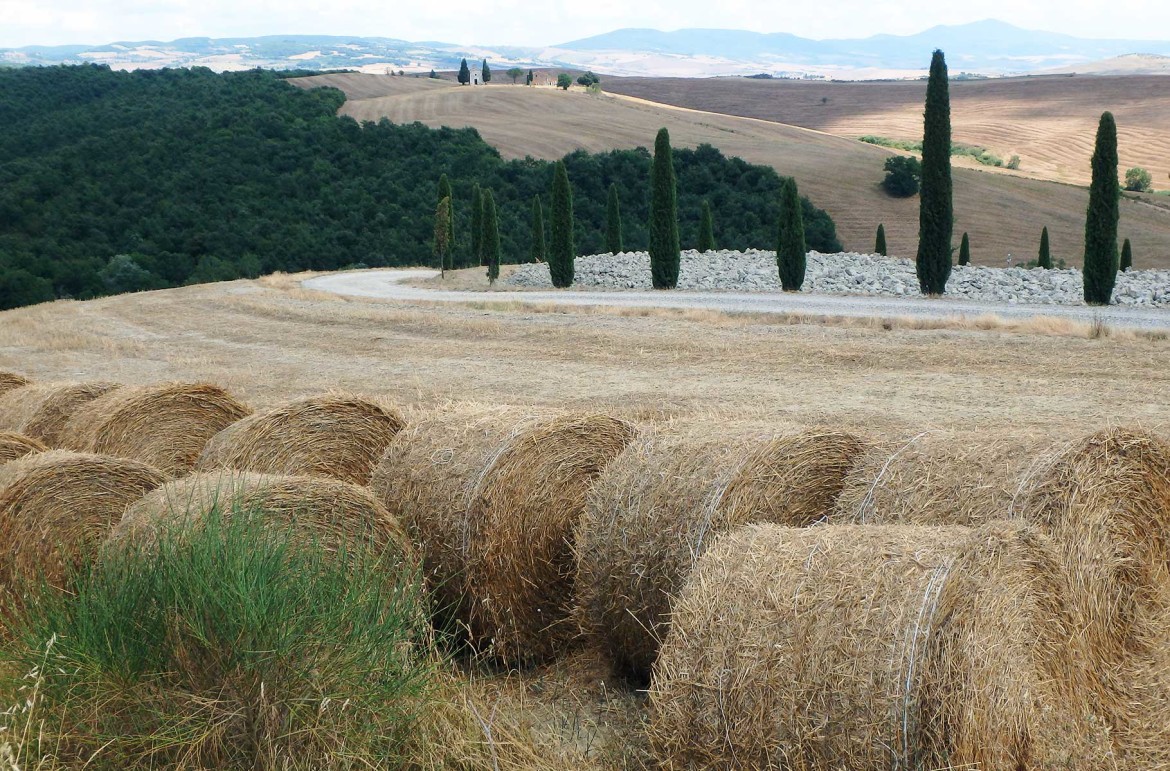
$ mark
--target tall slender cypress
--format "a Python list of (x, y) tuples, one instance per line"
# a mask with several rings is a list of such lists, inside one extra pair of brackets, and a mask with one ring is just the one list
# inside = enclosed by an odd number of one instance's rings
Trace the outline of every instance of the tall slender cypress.
[(482, 83), (486, 84), (491, 81), (492, 74), (487, 62), (485, 58), (482, 63), (481, 73)]
[(879, 224), (876, 232), (874, 253), (884, 256), (888, 256), (884, 224)]
[(943, 295), (952, 266), (951, 245), (953, 230), (953, 216), (951, 162), (951, 129), (948, 74), (943, 51), (935, 50), (932, 57), (925, 104), (923, 144), (921, 167), (919, 239), (916, 268), (922, 294)]
[(624, 251), (619, 199), (616, 184), (611, 184), (608, 193), (606, 220), (606, 229), (605, 250), (613, 255)]
[(449, 231), (450, 201), (445, 197), (437, 205), (434, 219), (433, 234), (433, 252), (438, 261), (442, 276), (452, 267), (451, 243), (448, 239)]
[(782, 180), (780, 208), (780, 225), (777, 252), (777, 264), (781, 286), (784, 291), (799, 291), (805, 278), (807, 249), (804, 232), (801, 203), (795, 179), (787, 177)]
[(445, 173), (441, 175), (438, 185), (438, 200), (441, 201), (445, 198), (448, 204), (447, 219), (447, 253), (453, 265), (454, 263), (455, 241), (453, 199), (452, 189), (447, 175)]
[(970, 262), (970, 243), (968, 233), (964, 232), (962, 236), (959, 252), (958, 263), (961, 266), (967, 266)]
[(483, 229), (482, 240), (484, 255), (484, 261), (487, 267), (487, 275), (490, 284), (494, 284), (499, 275), (500, 255), (500, 241), (496, 206), (493, 193), (490, 189), (485, 189), (482, 196), (482, 225)]
[(698, 251), (702, 253), (712, 251), (716, 248), (713, 230), (713, 220), (712, 213), (709, 201), (705, 199), (702, 204), (698, 242)]
[(475, 183), (473, 187), (471, 209), (471, 251), (467, 264), (469, 266), (482, 265), (482, 191), (479, 184)]
[(1053, 266), (1050, 251), (1050, 246), (1049, 233), (1046, 225), (1042, 230), (1037, 263), (1038, 267), (1045, 269), (1051, 269)]
[(1132, 269), (1132, 250), (1130, 240), (1131, 239), (1127, 238), (1124, 241), (1121, 252), (1119, 267), (1120, 271), (1127, 271)]
[(539, 195), (533, 197), (531, 233), (529, 263), (539, 263), (545, 261), (546, 255), (545, 230), (544, 226), (542, 205)]
[(460, 84), (465, 85), (470, 82), (470, 71), (466, 59), (462, 59), (457, 79)]
[(558, 161), (555, 166), (552, 189), (551, 240), (548, 258), (551, 279), (554, 287), (563, 288), (571, 286), (574, 279), (574, 265), (575, 253), (572, 193), (564, 161)]
[(1119, 264), (1117, 241), (1120, 189), (1118, 174), (1117, 128), (1113, 115), (1105, 111), (1100, 119), (1092, 162), (1092, 177), (1086, 219), (1084, 265), (1083, 270), (1085, 303), (1105, 305), (1110, 304)]
[(680, 262), (680, 252), (677, 210), (677, 187), (669, 135), (666, 128), (661, 128), (657, 134), (651, 172), (652, 180), (650, 211), (650, 240), (649, 253), (651, 262), (652, 284), (655, 289), (673, 289), (677, 286)]

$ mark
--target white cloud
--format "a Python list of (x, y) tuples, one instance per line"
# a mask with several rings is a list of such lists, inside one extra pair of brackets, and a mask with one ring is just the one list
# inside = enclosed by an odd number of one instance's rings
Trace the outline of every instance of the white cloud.
[(1170, 3), (1159, 0), (1021, 0), (986, 0), (975, 7), (952, 5), (940, 8), (936, 0), (827, 0), (817, 3), (763, 3), (758, 0), (674, 0), (596, 0), (589, 2), (558, 0), (496, 0), (490, 3), (396, 2), (389, 0), (65, 0), (0, 0), (0, 46), (10, 47), (34, 44), (103, 43), (119, 40), (168, 39), (189, 36), (231, 37), (271, 34), (338, 34), (436, 40), (472, 45), (549, 45), (625, 27), (683, 28), (690, 27), (740, 28), (764, 32), (788, 32), (809, 37), (859, 37), (879, 33), (909, 34), (937, 24), (955, 24), (993, 17), (1024, 27), (1088, 36), (1145, 38), (1170, 37)]

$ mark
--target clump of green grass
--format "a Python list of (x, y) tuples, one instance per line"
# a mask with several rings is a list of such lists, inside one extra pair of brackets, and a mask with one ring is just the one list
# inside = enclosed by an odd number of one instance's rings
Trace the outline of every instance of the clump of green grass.
[[(981, 164), (996, 167), (1002, 167), (1006, 165), (1003, 159), (983, 147), (958, 143), (951, 143), (951, 156), (967, 156), (971, 157)], [(899, 140), (880, 136), (866, 135), (858, 138), (862, 142), (918, 154), (922, 153), (922, 141)], [(1018, 158), (1013, 157), (1014, 169), (1019, 167)]]
[(212, 515), (194, 528), (179, 525), (148, 546), (128, 544), (107, 548), (99, 560), (80, 571), (72, 596), (45, 586), (32, 589), (29, 604), (12, 617), (0, 667), (0, 694), (19, 704), (7, 723), (0, 718), (0, 745), (7, 745), (12, 767), (298, 769), (394, 768), (403, 765), (416, 724), (426, 709), (435, 663), (417, 574), (355, 542), (340, 554), (292, 539), (288, 531), (263, 525), (263, 512)]

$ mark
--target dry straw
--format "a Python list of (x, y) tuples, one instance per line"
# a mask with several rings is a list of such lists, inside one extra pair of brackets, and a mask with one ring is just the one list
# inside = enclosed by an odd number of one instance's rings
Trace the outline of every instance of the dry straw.
[(150, 543), (165, 531), (196, 527), (214, 512), (226, 520), (241, 513), (259, 516), (276, 527), (287, 528), (294, 538), (333, 552), (358, 547), (399, 554), (413, 564), (413, 551), (405, 532), (368, 489), (337, 480), (316, 477), (268, 475), (227, 470), (197, 473), (166, 483), (128, 508), (121, 522), (111, 535), (111, 542)]
[(162, 473), (146, 464), (132, 460), (55, 450), (31, 455), (0, 466), (0, 542), (6, 546), (0, 551), (0, 588), (16, 579), (30, 582), (43, 575), (49, 583), (62, 588), (69, 571), (94, 554), (110, 529), (118, 522), (127, 506), (165, 481)]
[(640, 681), (647, 680), (661, 640), (668, 627), (670, 604), (701, 554), (717, 535), (746, 522), (771, 522), (802, 527), (819, 521), (831, 511), (843, 482), (867, 444), (852, 434), (826, 430), (812, 430), (786, 437), (752, 436), (725, 437), (703, 430), (650, 432), (633, 443), (604, 471), (591, 490), (586, 513), (577, 532), (579, 619), (584, 634), (619, 673)]
[(55, 382), (51, 383), (34, 383), (8, 391), (0, 396), (0, 428), (16, 431), (40, 440), (50, 447), (60, 446), (66, 424), (82, 406), (118, 388), (118, 384), (103, 382)]
[(373, 476), (373, 486), (390, 511), (400, 517), (423, 552), (426, 573), (444, 617), (464, 626), (475, 642), (506, 664), (519, 665), (549, 659), (576, 634), (571, 618), (575, 567), (569, 540), (582, 512), (589, 483), (634, 437), (632, 425), (603, 415), (553, 416), (514, 409), (455, 404), (422, 417), (397, 436)]
[(404, 423), (400, 412), (367, 400), (351, 396), (329, 394), (296, 401), (245, 418), (225, 428), (212, 438), (199, 458), (198, 469), (228, 468), (272, 474), (324, 476), (363, 485), (368, 483), (372, 470)]
[(992, 525), (981, 529), (903, 526), (829, 526), (800, 529), (768, 524), (747, 526), (723, 537), (703, 556), (676, 604), (672, 626), (655, 667), (649, 731), (653, 749), (664, 768), (812, 769), (1084, 769), (1112, 767), (1106, 731), (1095, 718), (1088, 700), (1066, 678), (1068, 652), (1057, 600), (1058, 561), (1045, 536), (1022, 525)]
[(13, 373), (0, 371), (0, 394), (13, 389), (29, 384), (31, 381), (23, 376)]
[(25, 456), (31, 453), (42, 452), (49, 448), (36, 439), (13, 432), (0, 432), (0, 465)]
[(155, 466), (173, 477), (192, 470), (207, 442), (219, 431), (247, 415), (251, 411), (218, 386), (207, 384), (171, 383), (144, 387), (123, 387), (106, 394), (80, 407), (64, 429), (64, 443), (71, 449), (137, 459)]

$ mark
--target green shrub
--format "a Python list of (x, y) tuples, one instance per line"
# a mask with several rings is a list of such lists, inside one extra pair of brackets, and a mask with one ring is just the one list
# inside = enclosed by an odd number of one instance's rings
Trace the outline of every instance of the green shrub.
[(1147, 192), (1151, 190), (1152, 186), (1152, 176), (1150, 172), (1140, 167), (1129, 168), (1125, 173), (1125, 180), (1124, 189), (1128, 191), (1137, 192)]
[(883, 180), (882, 185), (886, 192), (896, 197), (909, 197), (918, 193), (920, 185), (921, 173), (921, 164), (917, 158), (910, 156), (896, 156), (886, 159), (884, 166), (887, 175)]
[(24, 742), (20, 762), (31, 768), (54, 761), (66, 767), (119, 768), (392, 768), (398, 766), (422, 712), (433, 669), (418, 576), (356, 542), (336, 553), (295, 541), (286, 530), (262, 526), (263, 513), (233, 512), (229, 517), (212, 515), (197, 526), (164, 531), (154, 545), (112, 548), (77, 576), (76, 593), (67, 597), (47, 587), (33, 587), (29, 604), (13, 620), (1, 667), (0, 694), (10, 698), (32, 677), (34, 699), (22, 688), (20, 699), (31, 711), (24, 723), (37, 726), (38, 742)]

